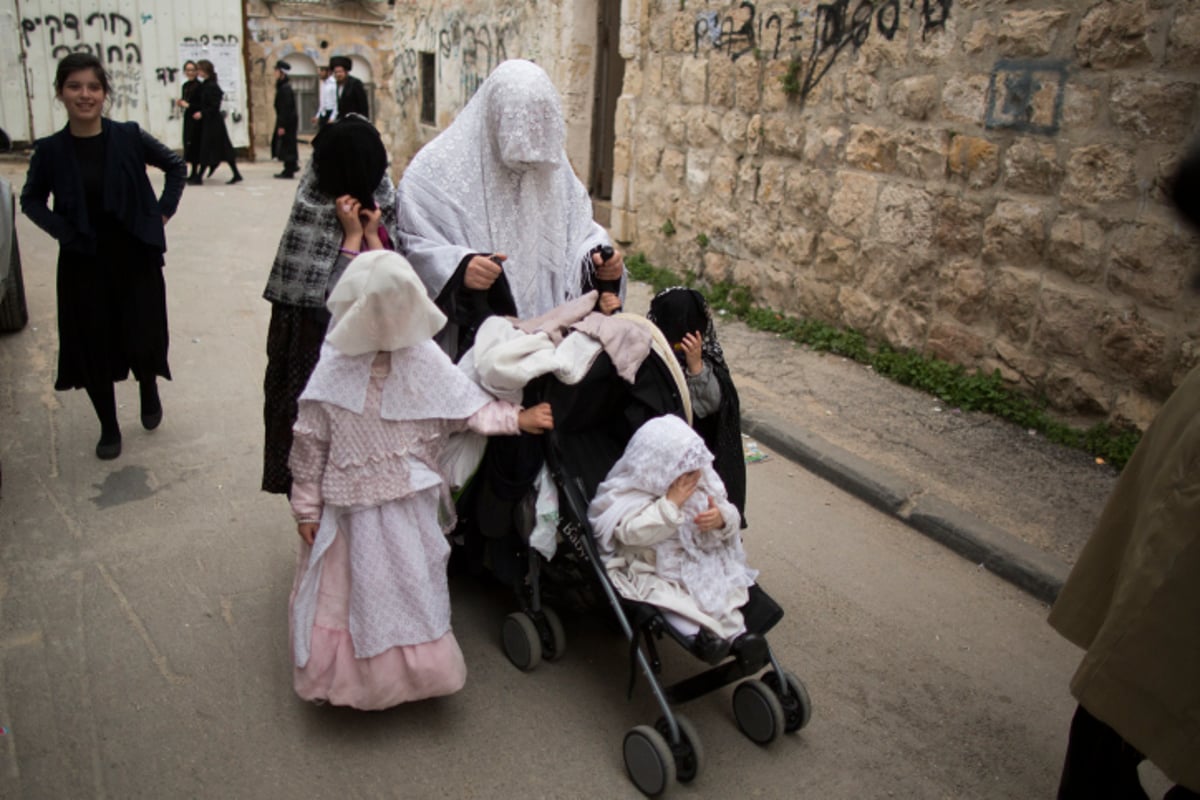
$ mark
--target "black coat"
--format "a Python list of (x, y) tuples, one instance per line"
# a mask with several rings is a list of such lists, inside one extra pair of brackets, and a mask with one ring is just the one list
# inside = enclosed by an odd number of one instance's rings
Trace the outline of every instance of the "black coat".
[(339, 119), (350, 113), (356, 113), (365, 117), (370, 118), (368, 98), (362, 81), (348, 74), (343, 84), (339, 86), (338, 115)]
[(200, 121), (193, 119), (193, 113), (199, 109), (199, 90), (202, 84), (198, 79), (192, 79), (183, 83), (181, 90), (181, 99), (189, 104), (187, 108), (183, 109), (183, 131), (184, 159), (190, 163), (198, 163), (199, 157)]
[(199, 110), (202, 115), (199, 135), (200, 145), (198, 153), (200, 163), (205, 166), (216, 166), (223, 162), (233, 163), (235, 154), (221, 110), (223, 91), (215, 79), (203, 80), (198, 96), (199, 108), (194, 107), (190, 111)]
[[(162, 217), (174, 216), (186, 181), (186, 165), (183, 159), (133, 122), (117, 122), (107, 119), (102, 119), (103, 133), (108, 137), (104, 178), (104, 209), (118, 219), (126, 230), (147, 246), (161, 253), (167, 249)], [(96, 251), (97, 232), (89, 219), (82, 181), (68, 128), (64, 127), (59, 133), (37, 140), (20, 200), (22, 211), (37, 225), (58, 241), (63, 249), (90, 254)], [(146, 172), (147, 164), (159, 168), (166, 174), (162, 194), (156, 197)], [(49, 194), (54, 194), (53, 211), (46, 205)]]
[[(299, 120), (294, 92), (288, 80), (285, 78), (277, 83), (274, 103), (275, 113), (275, 125), (273, 130), (271, 146), (272, 157), (286, 163), (294, 163), (299, 161), (297, 138)], [(283, 134), (278, 133), (282, 128)]]

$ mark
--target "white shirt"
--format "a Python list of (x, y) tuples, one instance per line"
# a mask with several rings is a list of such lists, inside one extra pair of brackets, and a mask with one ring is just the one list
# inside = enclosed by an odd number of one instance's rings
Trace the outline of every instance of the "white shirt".
[(328, 113), (328, 122), (335, 121), (338, 115), (337, 104), (338, 87), (334, 77), (331, 75), (321, 82), (320, 89), (320, 103), (318, 111), (318, 117)]

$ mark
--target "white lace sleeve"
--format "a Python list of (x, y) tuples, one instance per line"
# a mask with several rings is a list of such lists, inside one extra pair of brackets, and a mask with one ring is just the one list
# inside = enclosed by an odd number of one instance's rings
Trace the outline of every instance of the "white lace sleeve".
[(646, 547), (651, 546), (676, 534), (683, 520), (683, 516), (678, 507), (664, 496), (646, 505), (643, 509), (619, 521), (614, 534), (616, 539), (627, 546)]

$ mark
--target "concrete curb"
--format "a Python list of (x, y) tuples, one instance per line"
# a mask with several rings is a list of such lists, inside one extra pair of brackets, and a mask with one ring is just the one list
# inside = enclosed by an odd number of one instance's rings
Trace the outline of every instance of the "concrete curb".
[(742, 430), (796, 463), (880, 510), (895, 517), (1044, 602), (1052, 603), (1069, 573), (1067, 565), (1007, 532), (925, 491), (920, 486), (841, 448), (766, 411), (743, 408)]

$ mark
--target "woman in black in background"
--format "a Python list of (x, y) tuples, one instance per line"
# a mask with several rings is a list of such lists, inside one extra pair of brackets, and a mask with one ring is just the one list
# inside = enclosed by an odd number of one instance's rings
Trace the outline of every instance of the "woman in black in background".
[(222, 161), (228, 163), (233, 173), (233, 177), (225, 183), (232, 184), (242, 181), (242, 177), (236, 165), (234, 149), (229, 137), (221, 110), (222, 91), (212, 62), (206, 59), (202, 59), (197, 62), (197, 68), (202, 84), (199, 91), (199, 109), (192, 114), (193, 119), (200, 122), (200, 143), (199, 152), (201, 168), (207, 167), (210, 178)]
[[(164, 278), (165, 223), (176, 211), (185, 183), (185, 161), (132, 122), (115, 122), (102, 116), (111, 88), (101, 61), (89, 53), (71, 53), (59, 62), (55, 79), (56, 95), (68, 112), (68, 126), (36, 142), (21, 198), (22, 212), (59, 242), (57, 304), (60, 347), (55, 389), (85, 388), (102, 425), (96, 453), (100, 459), (115, 459), (122, 451), (113, 384), (132, 372), (139, 383), (141, 423), (148, 431), (158, 427), (163, 415), (155, 378), (171, 378), (167, 361), (168, 335)], [(156, 197), (146, 172), (147, 164), (166, 172), (162, 195)], [(53, 211), (46, 204), (50, 194), (54, 196)]]
[(184, 158), (191, 167), (187, 182), (193, 184), (202, 183), (199, 153), (199, 138), (201, 121), (194, 118), (195, 110), (190, 110), (194, 104), (198, 108), (198, 94), (201, 84), (197, 77), (197, 67), (196, 62), (189, 60), (182, 67), (186, 79), (181, 88), (181, 96), (175, 103), (182, 110), (183, 122), (183, 138)]

